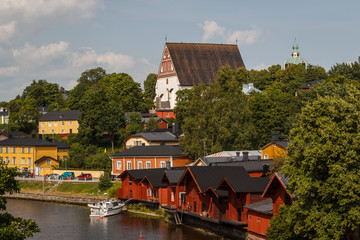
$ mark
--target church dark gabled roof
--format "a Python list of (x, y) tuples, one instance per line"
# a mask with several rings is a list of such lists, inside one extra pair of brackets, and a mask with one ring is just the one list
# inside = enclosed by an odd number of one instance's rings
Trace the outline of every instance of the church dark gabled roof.
[(192, 86), (202, 84), (208, 85), (217, 79), (217, 73), (222, 66), (229, 65), (231, 69), (236, 69), (240, 67), (245, 67), (244, 63), (237, 45), (223, 44), (186, 43), (167, 43), (166, 45), (169, 51), (177, 75), (181, 86)]

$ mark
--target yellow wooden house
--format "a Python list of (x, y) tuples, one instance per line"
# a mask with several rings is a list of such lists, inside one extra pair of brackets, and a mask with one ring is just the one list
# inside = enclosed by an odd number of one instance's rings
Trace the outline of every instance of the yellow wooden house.
[(39, 120), (39, 129), (38, 134), (59, 134), (62, 136), (66, 136), (70, 134), (77, 134), (78, 132), (78, 126), (79, 128), (78, 120), (81, 115), (81, 111), (77, 110), (70, 110), (68, 111), (55, 111), (49, 112), (43, 115)]
[(128, 149), (137, 146), (150, 146), (169, 145), (180, 145), (178, 137), (176, 135), (172, 133), (167, 131), (163, 132), (159, 132), (153, 131), (155, 132), (143, 132), (134, 134), (125, 139), (126, 149)]
[(287, 140), (279, 139), (278, 134), (273, 133), (272, 136), (271, 142), (270, 142), (263, 147), (262, 148), (262, 159), (280, 159), (286, 157), (287, 151), (287, 149), (286, 151), (289, 141)]
[[(0, 142), (0, 160), (6, 163), (10, 167), (17, 167), (21, 171), (26, 169), (38, 176), (42, 176), (44, 175), (53, 173), (54, 168), (59, 166), (59, 162), (68, 156), (68, 148), (64, 143), (59, 144), (59, 143), (36, 138), (8, 138)], [(59, 151), (59, 149), (67, 149), (67, 151), (63, 152)]]

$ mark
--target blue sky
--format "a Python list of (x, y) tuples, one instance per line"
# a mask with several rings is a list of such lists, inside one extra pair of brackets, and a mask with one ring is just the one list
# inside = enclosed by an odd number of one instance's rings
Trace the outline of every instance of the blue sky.
[(307, 0), (299, 1), (229, 0), (220, 1), (216, 0), (184, 0), (180, 1), (166, 0), (2, 0), (0, 6), (0, 101), (10, 101), (34, 80), (44, 79), (58, 84), (69, 90), (73, 88), (82, 72), (88, 69), (101, 66), (109, 73), (127, 72), (138, 82), (142, 83), (149, 73), (157, 73), (166, 37), (168, 42), (182, 42), (235, 43), (236, 39), (247, 69), (261, 69), (276, 64), (282, 64), (291, 54), (291, 48), (296, 36), (301, 56), (311, 64), (321, 66), (328, 70), (336, 63), (357, 61), (360, 51), (360, 32), (359, 28), (360, 18), (360, 1)]

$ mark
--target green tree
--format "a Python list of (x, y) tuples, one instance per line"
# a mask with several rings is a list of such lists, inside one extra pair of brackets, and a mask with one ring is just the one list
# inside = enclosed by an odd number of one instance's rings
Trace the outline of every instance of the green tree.
[(292, 239), (343, 239), (346, 233), (357, 228), (360, 223), (360, 176), (359, 172), (360, 166), (360, 136), (359, 132), (360, 126), (360, 92), (353, 84), (344, 84), (345, 92), (344, 96), (337, 95), (320, 97), (303, 108), (294, 127), (291, 131), (288, 149), (288, 156), (281, 171), (289, 178), (289, 185), (288, 189), (295, 198), (292, 205), (281, 208), (281, 215), (271, 220), (271, 226), (268, 230), (269, 239)]
[(111, 187), (112, 185), (111, 181), (110, 180), (110, 176), (108, 172), (106, 172), (102, 175), (101, 176), (99, 180), (98, 186), (100, 190), (105, 191)]
[(22, 131), (29, 134), (37, 128), (39, 119), (41, 114), (39, 112), (37, 108), (36, 100), (34, 99), (28, 98), (24, 100), (24, 101), (20, 99), (15, 99), (9, 102), (8, 106), (10, 110), (9, 125), (12, 130), (17, 131)]
[[(6, 212), (6, 200), (4, 197), (0, 197), (0, 239), (11, 239), (20, 240), (25, 239), (29, 237), (33, 237), (33, 234), (40, 231), (36, 223), (32, 220), (26, 220), (21, 218), (17, 218)], [(11, 194), (19, 191), (18, 183), (14, 178), (17, 174), (16, 168), (9, 168), (0, 161), (0, 196), (4, 195), (7, 191)]]
[(151, 117), (146, 124), (146, 128), (150, 131), (154, 131), (159, 128), (157, 119), (152, 117)]
[(125, 138), (136, 133), (142, 132), (144, 129), (144, 127), (143, 127), (145, 123), (142, 120), (142, 118), (140, 114), (136, 112), (131, 112), (126, 122), (127, 127), (126, 134)]
[(69, 92), (69, 97), (67, 101), (67, 106), (72, 110), (79, 110), (80, 108), (80, 102), (83, 97), (85, 93), (92, 85), (97, 83), (101, 79), (106, 76), (106, 71), (102, 68), (100, 67), (92, 69), (89, 69), (83, 72), (80, 77), (77, 81), (77, 85)]
[(329, 71), (330, 78), (331, 77), (338, 76), (340, 75), (346, 78), (358, 81), (359, 83), (360, 81), (360, 57), (358, 57), (358, 61), (356, 63), (356, 61), (352, 63), (343, 63), (334, 65)]
[(157, 74), (152, 73), (150, 74), (149, 74), (144, 82), (144, 97), (147, 98), (151, 99), (153, 102), (156, 94), (155, 91), (155, 87), (157, 79)]

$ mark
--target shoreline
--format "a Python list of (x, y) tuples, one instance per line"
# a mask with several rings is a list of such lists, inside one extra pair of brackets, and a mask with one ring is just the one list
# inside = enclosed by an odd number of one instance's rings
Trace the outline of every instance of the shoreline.
[(64, 203), (78, 205), (86, 205), (92, 203), (96, 203), (107, 199), (109, 198), (104, 198), (84, 197), (70, 196), (54, 194), (34, 193), (21, 192), (19, 193), (15, 193), (11, 194), (7, 193), (3, 196), (4, 198), (15, 199), (33, 200), (40, 201), (51, 202)]

